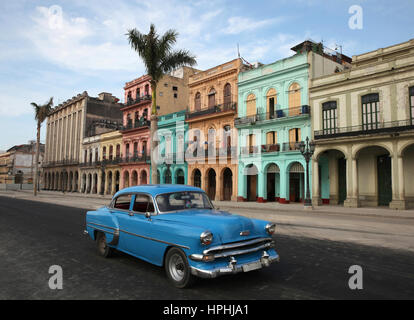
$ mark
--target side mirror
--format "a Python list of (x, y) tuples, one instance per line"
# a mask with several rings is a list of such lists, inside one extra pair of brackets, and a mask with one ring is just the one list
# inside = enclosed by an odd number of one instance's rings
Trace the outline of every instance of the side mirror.
[(146, 212), (145, 215), (146, 218), (150, 220), (151, 220), (151, 213), (150, 212)]

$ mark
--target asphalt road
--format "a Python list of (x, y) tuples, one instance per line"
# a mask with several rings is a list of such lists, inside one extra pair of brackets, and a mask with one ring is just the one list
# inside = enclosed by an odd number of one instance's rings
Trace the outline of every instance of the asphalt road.
[[(109, 259), (100, 258), (95, 251), (95, 243), (83, 235), (85, 210), (31, 201), (0, 197), (0, 299), (216, 299), (368, 299), (414, 299), (414, 256), (412, 252), (357, 245), (343, 242), (337, 242), (285, 235), (276, 235), (275, 239), (281, 262), (261, 270), (209, 280), (201, 279), (192, 288), (183, 290), (172, 287), (168, 282), (163, 269), (124, 254), (120, 253)], [(360, 265), (363, 271), (363, 290), (349, 290), (348, 281), (351, 276), (347, 271), (351, 265)], [(63, 290), (51, 290), (48, 285), (51, 276), (48, 272), (51, 265), (60, 265), (63, 270)]]

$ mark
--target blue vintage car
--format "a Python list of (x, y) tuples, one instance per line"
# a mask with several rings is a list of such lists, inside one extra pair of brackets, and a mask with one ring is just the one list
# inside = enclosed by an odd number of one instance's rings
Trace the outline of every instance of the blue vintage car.
[(190, 186), (178, 185), (143, 185), (126, 188), (116, 193), (109, 206), (87, 212), (85, 233), (96, 241), (98, 253), (104, 257), (109, 257), (114, 249), (119, 250), (159, 266), (164, 266), (168, 277), (176, 287), (183, 288), (189, 286), (196, 277), (214, 278), (220, 275), (246, 272), (268, 266), (280, 258), (274, 249), (272, 236), (275, 231), (275, 224), (260, 220), (252, 219), (222, 211), (215, 210), (209, 198), (202, 189)]

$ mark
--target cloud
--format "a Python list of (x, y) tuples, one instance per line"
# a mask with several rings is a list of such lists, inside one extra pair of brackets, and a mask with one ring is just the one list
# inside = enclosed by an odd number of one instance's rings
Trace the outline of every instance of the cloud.
[(238, 34), (247, 31), (251, 31), (281, 22), (285, 19), (281, 18), (277, 18), (261, 20), (256, 21), (246, 17), (241, 17), (238, 16), (234, 17), (230, 17), (228, 20), (228, 24), (227, 28), (223, 31), (227, 34)]
[(51, 12), (50, 8), (42, 7), (37, 7), (35, 13), (32, 18), (34, 24), (32, 29), (26, 33), (26, 36), (33, 44), (38, 53), (49, 61), (64, 67), (81, 73), (85, 72), (105, 70), (110, 71), (128, 70), (134, 62), (134, 55), (126, 40), (122, 43), (115, 43), (105, 38), (105, 28), (111, 28), (111, 25), (107, 19), (105, 24), (99, 24), (84, 17), (68, 17), (62, 9), (62, 15), (57, 21)]

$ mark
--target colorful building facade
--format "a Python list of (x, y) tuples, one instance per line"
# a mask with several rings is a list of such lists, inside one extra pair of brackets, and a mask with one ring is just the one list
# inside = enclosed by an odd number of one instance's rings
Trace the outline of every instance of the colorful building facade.
[(159, 142), (159, 150), (160, 156), (157, 175), (157, 183), (186, 184), (188, 177), (188, 167), (184, 157), (185, 153), (184, 147), (185, 145), (185, 139), (188, 129), (188, 124), (184, 122), (186, 110), (181, 111), (161, 116), (158, 118)]
[(414, 39), (406, 42), (352, 57), (352, 68), (338, 73), (314, 79), (311, 83), (310, 94), (312, 109), (312, 124), (316, 145), (313, 164), (314, 168), (313, 183), (313, 202), (316, 206), (322, 203), (331, 204), (343, 203), (346, 207), (373, 206), (386, 206), (397, 209), (404, 209), (414, 206), (414, 93)]
[(122, 188), (140, 184), (148, 184), (150, 175), (150, 119), (152, 95), (149, 76), (146, 75), (125, 84), (125, 106), (121, 109), (123, 113), (122, 146), (122, 150), (123, 156), (120, 163), (121, 168), (121, 182)]
[[(239, 103), (238, 116), (235, 122), (238, 132), (239, 159), (238, 166), (238, 201), (255, 201), (259, 202), (276, 201), (282, 203), (299, 202), (304, 201), (305, 189), (306, 163), (299, 149), (300, 142), (312, 137), (311, 124), (311, 110), (309, 106), (309, 80), (319, 75), (332, 73), (344, 69), (344, 63), (331, 56), (325, 54), (321, 45), (310, 41), (306, 41), (291, 49), (297, 53), (291, 57), (284, 59), (240, 73), (238, 80), (238, 99)], [(309, 167), (309, 176), (313, 173)]]
[(188, 125), (188, 146), (187, 150), (188, 174), (187, 184), (202, 187), (213, 200), (237, 200), (237, 134), (234, 128), (234, 119), (237, 113), (237, 80), (239, 72), (246, 68), (241, 59), (236, 59), (215, 67), (195, 74), (189, 78), (189, 108), (185, 118)]

